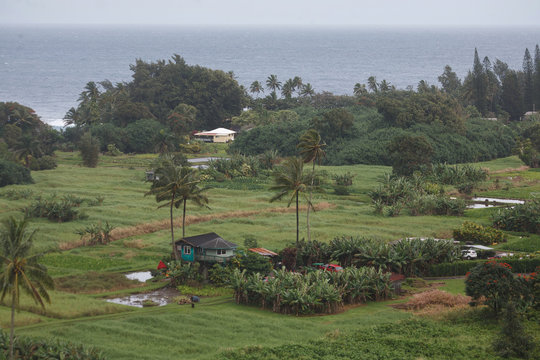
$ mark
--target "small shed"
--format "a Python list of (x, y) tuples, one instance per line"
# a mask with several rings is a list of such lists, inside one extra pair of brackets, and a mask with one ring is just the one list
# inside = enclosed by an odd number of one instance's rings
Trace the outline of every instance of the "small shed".
[(249, 251), (252, 252), (256, 253), (262, 256), (269, 257), (277, 256), (278, 254), (267, 249), (263, 248), (250, 248)]
[(216, 129), (209, 131), (202, 132), (196, 133), (194, 135), (205, 142), (222, 143), (226, 143), (234, 140), (235, 135), (236, 131), (231, 130), (223, 128), (216, 128)]
[(182, 260), (190, 262), (214, 262), (223, 263), (235, 256), (235, 252), (238, 245), (223, 239), (216, 233), (213, 232), (204, 234), (183, 238), (175, 242), (175, 248)]

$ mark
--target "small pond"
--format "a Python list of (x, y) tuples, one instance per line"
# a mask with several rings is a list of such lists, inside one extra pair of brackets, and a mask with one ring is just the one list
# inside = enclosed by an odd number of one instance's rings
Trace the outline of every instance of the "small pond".
[(500, 206), (510, 204), (524, 204), (524, 200), (508, 199), (491, 198), (481, 197), (475, 197), (471, 199), (474, 203), (467, 206), (467, 208), (472, 209), (486, 208)]
[(159, 306), (163, 306), (168, 304), (174, 302), (174, 298), (180, 295), (180, 292), (176, 289), (167, 287), (152, 292), (140, 294), (133, 294), (118, 298), (106, 299), (107, 302), (124, 305), (132, 306), (142, 308), (143, 306), (143, 302), (147, 300), (151, 300)]

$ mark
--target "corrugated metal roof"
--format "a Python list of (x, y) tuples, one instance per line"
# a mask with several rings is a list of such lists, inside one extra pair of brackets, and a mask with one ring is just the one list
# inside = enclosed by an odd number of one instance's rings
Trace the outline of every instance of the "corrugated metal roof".
[(208, 233), (184, 238), (177, 241), (176, 243), (187, 243), (195, 247), (206, 249), (235, 249), (238, 245), (231, 242), (225, 240), (215, 233), (213, 231), (212, 233)]
[(256, 253), (263, 256), (277, 256), (278, 254), (267, 249), (263, 248), (250, 248), (249, 251)]

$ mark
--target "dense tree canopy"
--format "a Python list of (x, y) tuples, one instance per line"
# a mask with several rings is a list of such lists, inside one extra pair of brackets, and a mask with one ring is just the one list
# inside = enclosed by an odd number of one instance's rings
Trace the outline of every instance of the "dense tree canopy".
[[(78, 106), (69, 110), (65, 117), (66, 123), (81, 127), (90, 127), (95, 128), (108, 125), (114, 136), (104, 131), (95, 131), (96, 136), (103, 136), (108, 138), (100, 138), (102, 146), (107, 146), (112, 139), (119, 148), (124, 147), (128, 151), (153, 151), (153, 145), (141, 144), (128, 140), (141, 138), (132, 127), (144, 124), (151, 131), (150, 138), (158, 126), (150, 125), (150, 120), (162, 125), (159, 130), (175, 135), (178, 144), (181, 137), (193, 130), (208, 130), (221, 126), (232, 117), (239, 115), (243, 106), (245, 94), (231, 74), (198, 66), (187, 65), (183, 58), (175, 54), (170, 61), (162, 60), (148, 63), (139, 59), (130, 68), (133, 73), (131, 82), (113, 85), (108, 80), (99, 83), (89, 82), (81, 93)], [(117, 138), (125, 127), (127, 136), (121, 144)]]

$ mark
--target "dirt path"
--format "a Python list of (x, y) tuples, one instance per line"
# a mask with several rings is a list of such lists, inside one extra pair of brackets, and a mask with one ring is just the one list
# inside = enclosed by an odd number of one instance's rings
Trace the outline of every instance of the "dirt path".
[(510, 172), (514, 172), (525, 171), (529, 169), (529, 167), (524, 165), (525, 166), (523, 166), (516, 168), (507, 168), (500, 170), (490, 171), (488, 168), (488, 172), (491, 174), (494, 174)]
[[(219, 219), (238, 218), (254, 216), (270, 213), (288, 213), (295, 212), (295, 207), (280, 207), (276, 208), (271, 208), (256, 210), (234, 211), (195, 216), (196, 215), (186, 215), (186, 226), (203, 222)], [(170, 229), (170, 219), (165, 219), (128, 227), (114, 229), (111, 233), (111, 240), (114, 241), (124, 239), (133, 236), (143, 235), (163, 230)], [(82, 241), (63, 243), (58, 247), (63, 250), (67, 250), (82, 246)], [(314, 205), (317, 211), (334, 208), (335, 204), (325, 202)], [(181, 228), (181, 217), (174, 220), (174, 228)], [(305, 211), (308, 206), (300, 206), (300, 210)]]

